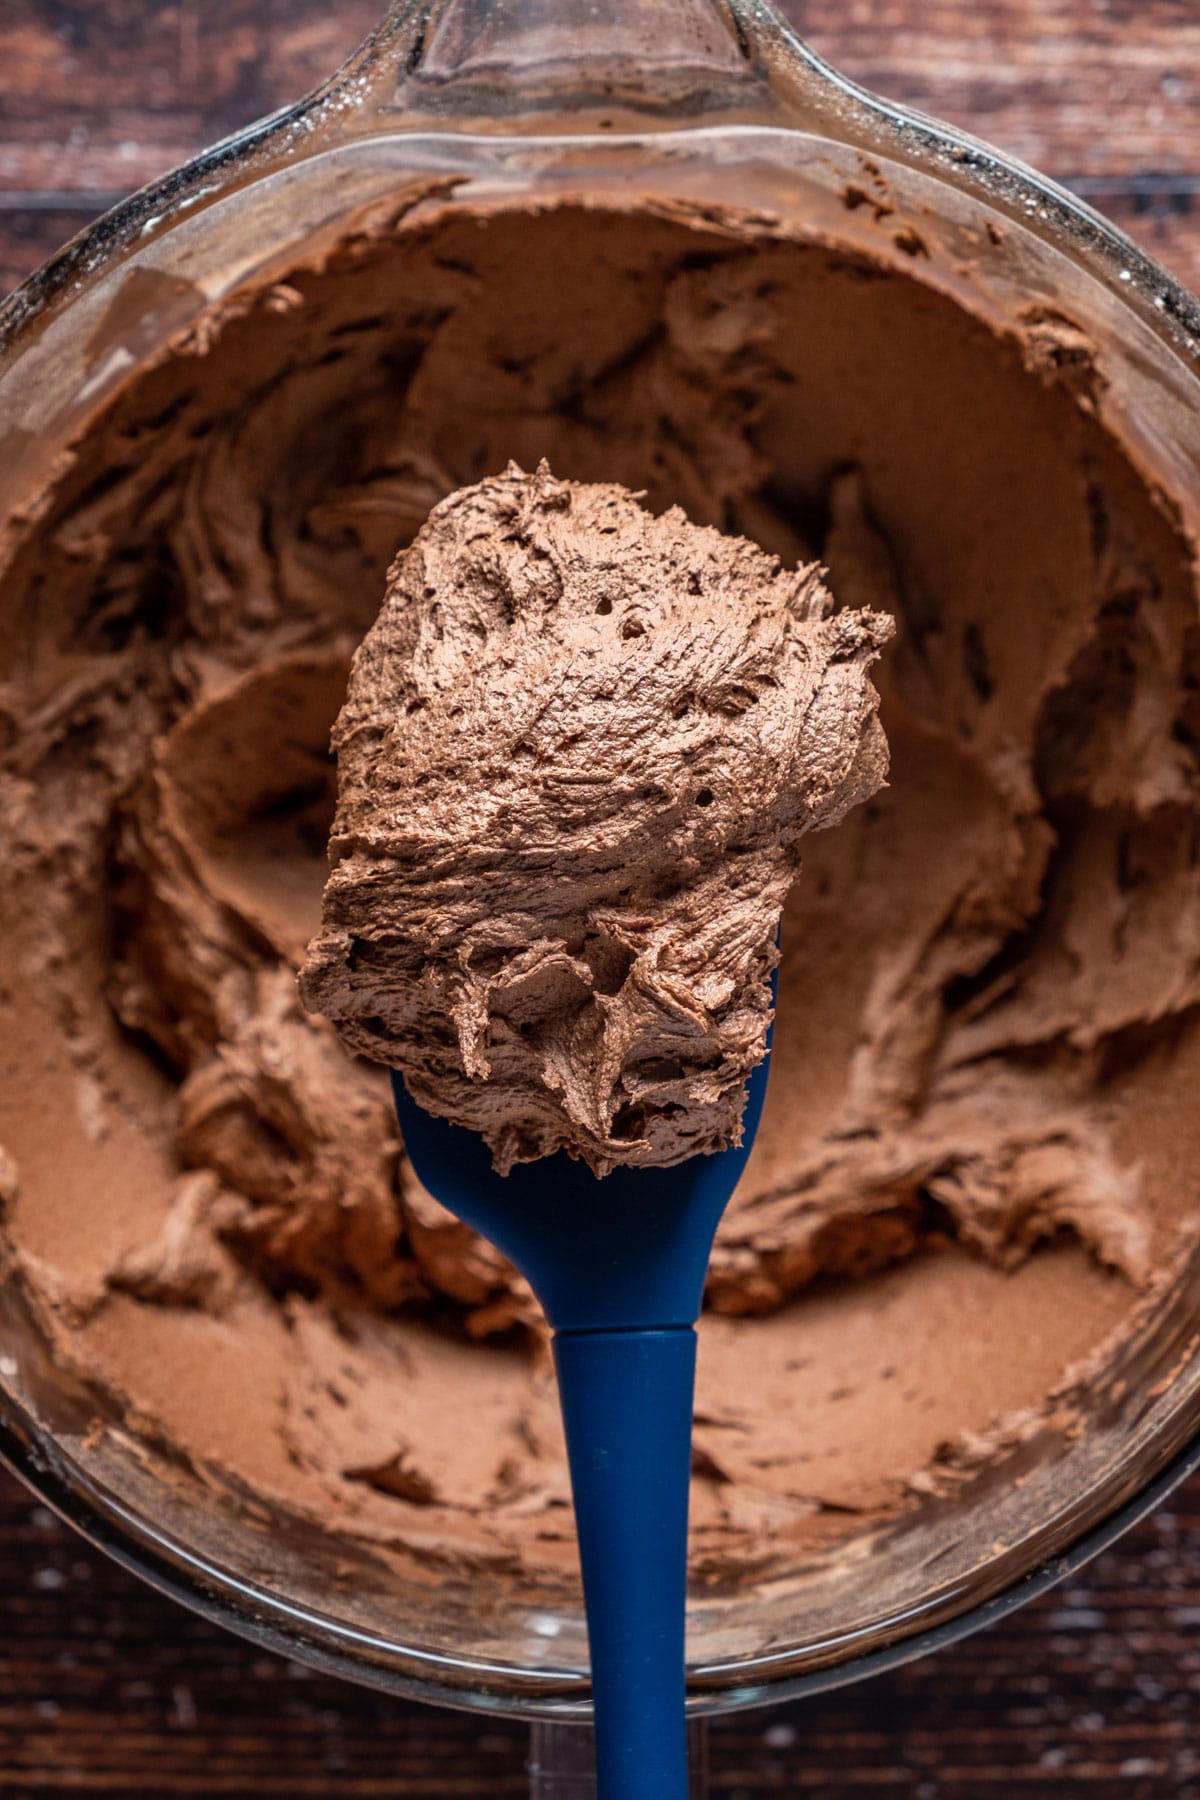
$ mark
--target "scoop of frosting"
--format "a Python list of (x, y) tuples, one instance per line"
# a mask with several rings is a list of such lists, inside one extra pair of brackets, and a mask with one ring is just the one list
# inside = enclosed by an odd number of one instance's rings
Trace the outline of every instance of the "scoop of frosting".
[(544, 463), (532, 477), (516, 467), (444, 499), (392, 568), (380, 617), (358, 651), (335, 734), (340, 790), (321, 925), (300, 977), (305, 1005), (329, 1016), (350, 1048), (401, 1070), (413, 1096), (431, 1111), (483, 1134), (501, 1171), (564, 1148), (602, 1175), (618, 1164), (665, 1165), (739, 1142), (748, 1075), (766, 1052), (777, 927), (805, 833), (834, 824), (882, 786), (888, 759), (869, 670), (893, 630), (888, 615), (866, 611), (836, 613), (816, 565), (790, 571), (754, 545), (690, 523), (677, 508), (655, 518), (621, 486), (557, 481)]

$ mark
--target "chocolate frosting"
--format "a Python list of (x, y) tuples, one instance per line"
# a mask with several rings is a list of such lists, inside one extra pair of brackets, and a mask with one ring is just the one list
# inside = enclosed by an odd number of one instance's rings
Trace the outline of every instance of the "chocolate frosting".
[(812, 565), (791, 573), (754, 545), (690, 524), (678, 508), (654, 518), (622, 487), (556, 481), (545, 462), (533, 476), (510, 470), (442, 501), (391, 571), (381, 614), (353, 660), (347, 699), (334, 730), (340, 784), (322, 926), (300, 975), (305, 1004), (332, 1019), (349, 1048), (403, 1071), (409, 1090), (431, 1111), (483, 1134), (500, 1172), (564, 1148), (602, 1175), (618, 1164), (664, 1165), (740, 1142), (748, 1074), (766, 1053), (778, 926), (805, 832), (833, 825), (883, 784), (887, 757), (868, 671), (890, 634), (890, 620), (868, 612), (838, 613)]
[[(891, 784), (804, 845), (805, 871), (785, 906), (772, 1077), (759, 1139), (716, 1246), (701, 1337), (693, 1553), (706, 1577), (776, 1566), (920, 1501), (1062, 1409), (1154, 1301), (1193, 1229), (1189, 1178), (1200, 1154), (1200, 891), (1196, 879), (1200, 650), (1193, 555), (1170, 501), (1141, 476), (1107, 417), (1102, 346), (1046, 309), (1001, 331), (940, 291), (940, 251), (889, 270), (859, 249), (809, 242), (776, 219), (653, 200), (467, 204), (427, 183), (262, 270), (114, 392), (6, 531), (0, 550), (0, 931), (0, 1254), (67, 1369), (103, 1392), (130, 1432), (167, 1442), (215, 1485), (431, 1562), (569, 1570), (572, 1532), (549, 1366), (529, 1294), (497, 1255), (422, 1193), (397, 1146), (385, 1078), (300, 1007), (294, 977), (319, 920), (334, 797), (327, 739), (394, 555), (440, 500), (517, 459), (568, 480), (645, 490), (647, 510), (746, 536), (791, 567), (821, 558), (840, 607), (894, 615), (898, 633), (877, 667)], [(125, 335), (120, 295), (102, 329), (106, 356)]]

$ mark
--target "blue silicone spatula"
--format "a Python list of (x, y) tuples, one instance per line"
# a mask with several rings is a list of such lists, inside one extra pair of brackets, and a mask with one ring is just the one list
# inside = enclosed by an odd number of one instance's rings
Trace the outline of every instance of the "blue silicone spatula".
[(750, 1078), (742, 1145), (665, 1169), (619, 1169), (601, 1179), (562, 1153), (498, 1176), (480, 1136), (425, 1113), (393, 1074), (396, 1106), (406, 1150), (418, 1179), (444, 1206), (498, 1246), (529, 1281), (554, 1332), (554, 1350), (576, 1516), (590, 1647), (599, 1800), (688, 1800), (685, 1706), (685, 1626), (688, 1506), (697, 1319), (715, 1230), (750, 1153), (765, 1097), (768, 1063), (765, 1059)]

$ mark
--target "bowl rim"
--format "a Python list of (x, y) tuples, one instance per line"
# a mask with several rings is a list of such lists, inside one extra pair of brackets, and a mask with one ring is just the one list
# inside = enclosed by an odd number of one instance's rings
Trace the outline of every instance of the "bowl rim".
[[(482, 1712), (530, 1722), (587, 1723), (592, 1713), (586, 1677), (578, 1676), (571, 1691), (538, 1693), (506, 1693), (494, 1688), (456, 1686), (443, 1679), (400, 1672), (287, 1630), (284, 1616), (306, 1621), (327, 1639), (335, 1630), (351, 1645), (359, 1634), (293, 1603), (262, 1595), (193, 1553), (182, 1560), (166, 1553), (167, 1538), (135, 1540), (122, 1528), (116, 1508), (108, 1514), (70, 1481), (55, 1459), (39, 1453), (35, 1439), (0, 1413), (0, 1463), (84, 1540), (165, 1597), (259, 1647), (327, 1674), (411, 1700), (470, 1713)], [(1148, 1482), (1068, 1546), (998, 1592), (931, 1627), (825, 1666), (687, 1695), (691, 1716), (714, 1716), (766, 1707), (835, 1690), (897, 1669), (954, 1644), (999, 1621), (1079, 1572), (1153, 1511), (1200, 1468), (1199, 1429), (1186, 1445)], [(411, 1660), (422, 1656), (432, 1665), (450, 1666), (454, 1660), (434, 1653), (405, 1651)]]
[[(811, 49), (771, 0), (750, 0), (762, 43), (774, 49), (776, 70), (780, 54), (800, 76), (804, 95), (752, 124), (722, 126), (720, 117), (627, 133), (569, 133), (570, 141), (614, 148), (630, 142), (646, 147), (656, 139), (702, 137), (715, 129), (828, 134), (851, 144), (857, 124), (877, 139), (877, 149), (928, 171), (931, 166), (955, 185), (972, 189), (987, 203), (1009, 211), (1037, 235), (1063, 243), (1135, 310), (1140, 310), (1165, 343), (1200, 367), (1200, 295), (1192, 292), (1105, 214), (1043, 172), (956, 125), (877, 94), (844, 74)], [(151, 235), (172, 212), (186, 206), (197, 212), (223, 191), (212, 179), (242, 171), (251, 178), (264, 173), (273, 157), (300, 160), (324, 147), (320, 130), (307, 140), (303, 128), (375, 79), (381, 66), (397, 56), (403, 9), (392, 8), (382, 25), (328, 78), (310, 92), (229, 134), (100, 213), (0, 301), (0, 368), (48, 308), (111, 258)], [(405, 118), (373, 111), (374, 123), (364, 136), (470, 136), (449, 117)], [(535, 134), (515, 139), (527, 151), (539, 141)]]

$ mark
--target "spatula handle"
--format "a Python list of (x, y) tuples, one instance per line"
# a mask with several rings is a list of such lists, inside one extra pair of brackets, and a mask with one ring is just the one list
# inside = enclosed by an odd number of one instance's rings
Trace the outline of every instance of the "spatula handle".
[[(528, 1800), (597, 1800), (594, 1735), (592, 1729), (575, 1721), (566, 1724), (556, 1720), (536, 1720), (531, 1727), (529, 1767), (530, 1785)], [(708, 1720), (694, 1715), (688, 1721), (688, 1767), (690, 1800), (708, 1800), (710, 1791), (708, 1776)]]
[(685, 1627), (688, 1511), (696, 1337), (692, 1328), (560, 1333), (554, 1344), (574, 1499), (588, 1622), (595, 1720), (598, 1800), (688, 1800), (685, 1710)]

